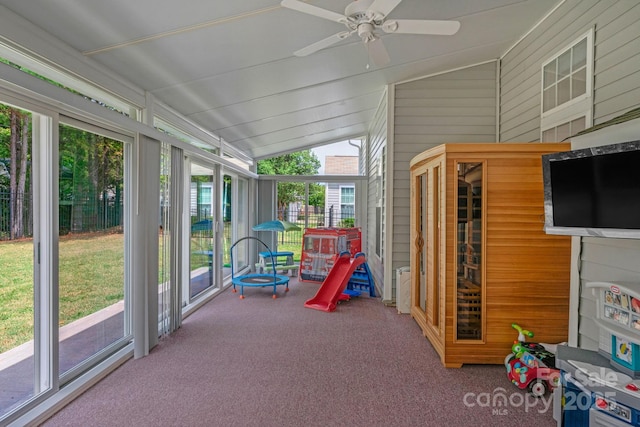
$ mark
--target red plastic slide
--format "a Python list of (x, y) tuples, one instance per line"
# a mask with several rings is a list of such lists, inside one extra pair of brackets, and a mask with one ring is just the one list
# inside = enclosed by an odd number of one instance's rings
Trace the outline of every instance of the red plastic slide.
[(343, 252), (338, 258), (316, 294), (313, 298), (308, 300), (304, 305), (305, 307), (330, 312), (335, 310), (339, 296), (344, 292), (355, 269), (367, 260), (364, 254), (359, 254), (354, 258), (347, 252)]

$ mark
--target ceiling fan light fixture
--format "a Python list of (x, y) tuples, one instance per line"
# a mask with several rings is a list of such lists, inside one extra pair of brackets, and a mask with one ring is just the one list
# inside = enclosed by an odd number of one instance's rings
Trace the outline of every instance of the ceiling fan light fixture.
[(374, 33), (374, 25), (370, 23), (361, 23), (357, 28), (357, 33), (358, 35), (365, 43), (376, 39), (376, 37)]

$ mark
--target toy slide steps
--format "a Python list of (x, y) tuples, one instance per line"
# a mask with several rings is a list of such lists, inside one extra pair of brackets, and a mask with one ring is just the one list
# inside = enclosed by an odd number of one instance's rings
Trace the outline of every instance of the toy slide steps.
[(340, 295), (344, 292), (351, 277), (355, 269), (367, 260), (363, 253), (359, 253), (352, 259), (349, 252), (343, 252), (337, 259), (315, 296), (304, 304), (305, 307), (330, 312), (335, 310)]

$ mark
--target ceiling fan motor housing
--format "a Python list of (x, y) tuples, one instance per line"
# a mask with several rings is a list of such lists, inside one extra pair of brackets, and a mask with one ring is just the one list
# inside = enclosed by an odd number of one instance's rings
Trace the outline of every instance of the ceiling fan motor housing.
[(370, 13), (368, 13), (369, 8), (373, 3), (374, 0), (356, 0), (346, 6), (345, 11), (345, 16), (349, 18), (349, 20), (355, 23), (360, 23), (361, 21), (370, 22), (373, 18)]
[(370, 23), (362, 23), (358, 25), (357, 29), (357, 33), (360, 38), (365, 42), (373, 41), (376, 38), (374, 32), (374, 25)]

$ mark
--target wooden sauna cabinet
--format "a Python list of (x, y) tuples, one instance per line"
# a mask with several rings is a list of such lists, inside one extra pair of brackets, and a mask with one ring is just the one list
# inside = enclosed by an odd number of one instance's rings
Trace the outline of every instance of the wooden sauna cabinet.
[(445, 367), (459, 367), (463, 364), (502, 364), (518, 334), (510, 325), (516, 323), (535, 333), (534, 341), (553, 343), (566, 341), (568, 332), (570, 264), (570, 237), (544, 234), (544, 196), (541, 161), (542, 154), (570, 150), (570, 145), (565, 143), (452, 143), (438, 146), (415, 156), (411, 162), (411, 314), (439, 354)]

